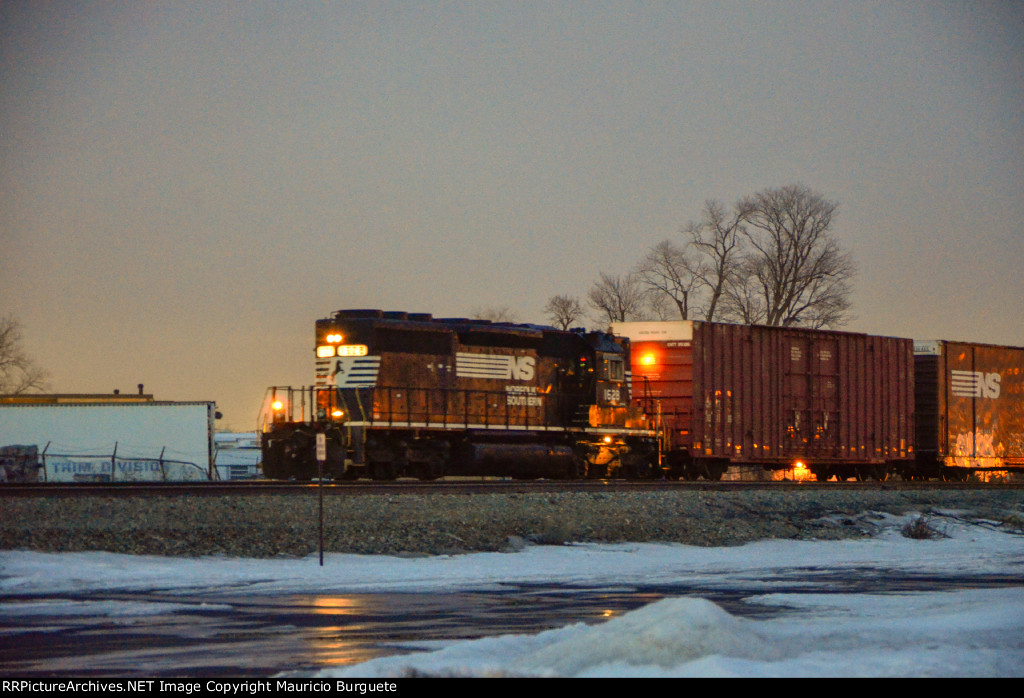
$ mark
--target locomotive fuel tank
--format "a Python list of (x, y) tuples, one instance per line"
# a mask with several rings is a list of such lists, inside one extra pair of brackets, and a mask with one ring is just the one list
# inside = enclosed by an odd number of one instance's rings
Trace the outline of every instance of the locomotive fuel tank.
[(571, 447), (567, 445), (550, 444), (497, 442), (465, 442), (458, 451), (454, 465), (455, 473), (501, 476), (509, 476), (522, 479), (542, 478), (547, 477), (558, 479), (574, 479), (583, 475), (579, 460)]

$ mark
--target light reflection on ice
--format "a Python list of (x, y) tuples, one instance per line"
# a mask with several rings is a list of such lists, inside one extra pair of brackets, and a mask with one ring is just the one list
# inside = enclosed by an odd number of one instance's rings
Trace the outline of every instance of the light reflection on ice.
[[(440, 645), (422, 642), (405, 646), (406, 653), (323, 670), (323, 676), (846, 676), (1024, 676), (1024, 536), (987, 521), (972, 522), (953, 512), (933, 515), (946, 538), (914, 541), (899, 534), (908, 517), (872, 514), (861, 519), (874, 527), (872, 539), (837, 541), (765, 541), (727, 549), (655, 544), (536, 546), (513, 552), (418, 558), (328, 554), (322, 568), (315, 557), (290, 560), (194, 559), (139, 557), (97, 553), (55, 555), (25, 552), (0, 552), (0, 617), (49, 611), (55, 615), (97, 611), (86, 602), (59, 599), (42, 602), (18, 599), (34, 595), (159, 590), (162, 599), (181, 599), (183, 604), (104, 601), (109, 614), (173, 613), (196, 607), (186, 600), (213, 590), (267, 594), (309, 593), (328, 599), (319, 610), (333, 614), (346, 614), (345, 593), (450, 592), (544, 585), (546, 595), (561, 584), (579, 590), (663, 586), (698, 590), (742, 590), (747, 605), (785, 607), (781, 615), (741, 617), (696, 594), (657, 601), (596, 624), (579, 623), (539, 633), (500, 636)], [(873, 594), (881, 581), (903, 578), (914, 583), (902, 588), (930, 590)], [(972, 577), (994, 581), (1002, 588), (967, 588)], [(942, 591), (941, 579), (956, 576), (963, 589)], [(333, 661), (360, 660), (335, 647)]]

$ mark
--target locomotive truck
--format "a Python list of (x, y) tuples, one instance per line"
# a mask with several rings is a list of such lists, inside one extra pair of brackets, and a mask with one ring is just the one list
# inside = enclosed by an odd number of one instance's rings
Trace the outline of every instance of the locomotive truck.
[[(659, 475), (657, 427), (630, 398), (630, 340), (602, 332), (562, 331), (554, 328), (463, 319), (443, 319), (424, 314), (370, 310), (342, 310), (316, 322), (315, 384), (309, 387), (270, 387), (260, 416), (264, 475), (270, 478), (310, 479), (322, 472), (326, 477), (389, 480), (402, 476), (431, 480), (447, 475), (497, 475), (528, 479)], [(317, 434), (326, 435), (322, 461), (315, 458)]]

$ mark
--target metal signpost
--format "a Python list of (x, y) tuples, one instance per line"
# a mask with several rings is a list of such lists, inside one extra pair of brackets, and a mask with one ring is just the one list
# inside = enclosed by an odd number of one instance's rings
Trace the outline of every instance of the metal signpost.
[(321, 567), (323, 566), (324, 546), (323, 523), (323, 468), (326, 457), (326, 435), (319, 432), (316, 436), (316, 458), (318, 466), (319, 519), (319, 563)]

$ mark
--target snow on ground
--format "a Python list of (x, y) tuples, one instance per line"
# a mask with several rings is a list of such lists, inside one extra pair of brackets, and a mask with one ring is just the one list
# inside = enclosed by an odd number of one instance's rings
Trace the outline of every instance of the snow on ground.
[[(767, 541), (731, 548), (646, 544), (531, 546), (518, 552), (415, 558), (327, 554), (321, 568), (316, 556), (299, 560), (197, 559), (138, 557), (100, 553), (58, 554), (0, 551), (0, 612), (6, 616), (44, 611), (50, 601), (23, 601), (10, 596), (120, 590), (157, 590), (186, 596), (238, 587), (253, 593), (333, 593), (480, 590), (514, 582), (621, 588), (633, 584), (684, 584), (710, 590), (742, 589), (750, 606), (784, 606), (788, 611), (766, 619), (743, 618), (697, 596), (667, 598), (597, 625), (578, 624), (532, 635), (512, 635), (415, 648), (406, 653), (324, 672), (324, 676), (400, 676), (404, 675), (626, 677), (722, 676), (1024, 676), (1024, 537), (991, 522), (966, 522), (954, 516), (935, 516), (930, 523), (947, 537), (924, 540), (905, 538), (900, 532), (907, 518), (868, 514), (881, 533), (873, 539), (823, 542)], [(828, 587), (837, 572), (878, 579), (903, 574), (963, 577), (1004, 575), (1012, 586), (910, 593), (841, 593)], [(110, 614), (131, 614), (132, 606), (111, 606)], [(794, 579), (806, 585), (807, 593), (792, 593)]]

